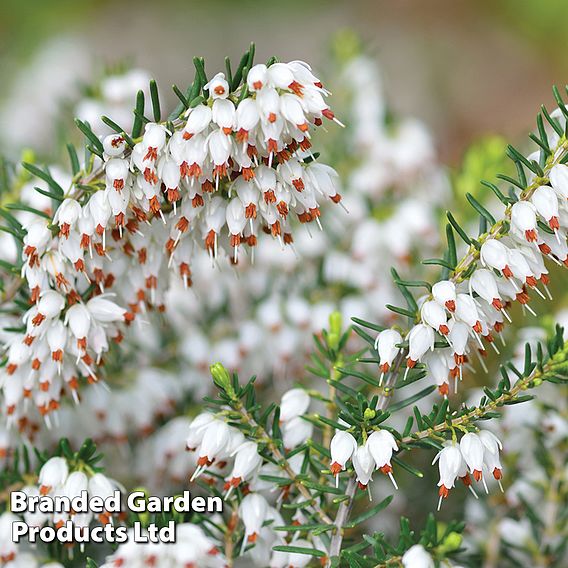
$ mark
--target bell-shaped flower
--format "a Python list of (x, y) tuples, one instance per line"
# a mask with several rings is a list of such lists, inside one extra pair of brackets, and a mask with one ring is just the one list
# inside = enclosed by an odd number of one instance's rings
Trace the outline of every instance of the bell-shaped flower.
[(380, 470), (383, 474), (388, 475), (395, 488), (398, 489), (392, 473), (393, 469), (391, 463), (393, 451), (398, 451), (398, 447), (394, 437), (388, 430), (379, 430), (372, 432), (367, 441), (366, 445), (375, 463), (376, 468)]
[(37, 304), (37, 314), (33, 319), (33, 324), (38, 325), (46, 319), (58, 318), (65, 305), (65, 298), (57, 292), (53, 290), (47, 290), (40, 295), (40, 298)]
[(110, 134), (103, 139), (103, 148), (105, 156), (111, 158), (115, 157), (119, 157), (123, 155), (126, 148), (126, 142), (124, 137), (118, 134)]
[(309, 422), (305, 420), (300, 416), (291, 419), (283, 424), (282, 432), (284, 447), (287, 449), (292, 449), (302, 444), (312, 436), (313, 430), (313, 425)]
[(489, 270), (480, 268), (473, 272), (469, 280), (470, 293), (472, 290), (496, 309), (501, 311), (503, 308), (503, 304), (498, 289), (494, 273)]
[(506, 278), (511, 278), (513, 275), (507, 264), (508, 260), (508, 248), (496, 239), (487, 239), (482, 245), (480, 251), (480, 256), (482, 264), (501, 271)]
[(448, 360), (448, 350), (437, 349), (423, 357), (428, 373), (428, 377), (437, 385), (439, 393), (444, 396), (449, 395), (449, 384), (448, 380), (450, 368)]
[(551, 169), (549, 173), (549, 179), (552, 186), (561, 199), (568, 199), (568, 166), (564, 164), (555, 164)]
[(238, 514), (244, 524), (245, 532), (245, 543), (255, 543), (260, 533), (262, 526), (267, 519), (269, 511), (269, 506), (265, 498), (258, 493), (250, 493), (243, 498), (239, 506)]
[(267, 70), (267, 66), (263, 64), (257, 64), (252, 67), (249, 71), (247, 77), (247, 84), (249, 91), (253, 92), (260, 91), (266, 84), (268, 76)]
[(452, 442), (448, 442), (440, 452), (434, 458), (432, 465), (438, 462), (440, 477), (438, 484), (439, 490), (439, 496), (438, 509), (439, 511), (443, 499), (447, 498), (450, 490), (454, 487), (455, 481), (461, 468), (462, 456), (459, 447)]
[(435, 330), (440, 332), (443, 336), (449, 333), (445, 308), (436, 301), (434, 300), (426, 300), (421, 307), (421, 317), (424, 322)]
[(286, 391), (282, 397), (280, 405), (280, 418), (281, 422), (287, 422), (292, 419), (302, 415), (306, 413), (309, 407), (311, 399), (305, 390), (301, 388), (295, 388)]
[(72, 333), (77, 340), (78, 345), (82, 350), (86, 349), (87, 338), (91, 322), (91, 316), (87, 307), (81, 303), (76, 303), (68, 309), (65, 315), (65, 324), (68, 325)]
[(106, 162), (105, 166), (106, 182), (107, 187), (111, 187), (118, 192), (120, 192), (124, 189), (128, 179), (129, 173), (129, 164), (126, 159), (118, 158), (112, 158)]
[(205, 90), (209, 90), (210, 94), (213, 99), (225, 99), (229, 96), (230, 88), (228, 83), (225, 77), (224, 73), (220, 72), (215, 75), (204, 87)]
[(479, 320), (479, 313), (474, 299), (469, 294), (461, 293), (457, 295), (455, 316), (456, 320), (464, 322), (477, 333), (481, 333), (482, 329), (481, 323)]
[(40, 486), (40, 495), (46, 495), (56, 488), (61, 487), (66, 482), (69, 472), (67, 461), (61, 457), (53, 457), (46, 462), (40, 469), (39, 478), (38, 482)]
[(59, 206), (54, 216), (53, 220), (60, 228), (60, 235), (68, 238), (70, 230), (75, 224), (83, 212), (81, 206), (75, 199), (70, 198), (66, 198)]
[(240, 485), (240, 483), (249, 479), (255, 474), (262, 464), (262, 458), (258, 452), (258, 448), (257, 444), (251, 441), (247, 441), (240, 445), (236, 450), (233, 468), (227, 479), (226, 489), (229, 490)]
[(202, 412), (192, 420), (186, 440), (186, 446), (187, 450), (192, 451), (196, 449), (200, 445), (208, 425), (215, 420), (214, 414), (207, 412)]
[(394, 360), (400, 349), (398, 345), (402, 343), (402, 337), (398, 331), (391, 329), (386, 329), (379, 333), (375, 341), (375, 349), (379, 352), (380, 364), (379, 362), (380, 369), (383, 374), (388, 372)]
[(421, 323), (414, 326), (410, 331), (407, 337), (409, 344), (409, 351), (407, 363), (407, 368), (413, 368), (420, 359), (428, 350), (432, 350), (434, 346), (435, 336), (434, 330), (429, 326)]
[(97, 296), (90, 299), (86, 304), (86, 306), (92, 318), (98, 322), (104, 324), (113, 322), (122, 321), (127, 313), (126, 310), (114, 302), (103, 296)]
[(546, 221), (551, 229), (555, 231), (559, 229), (559, 217), (558, 198), (556, 192), (549, 186), (539, 186), (534, 192), (531, 198), (531, 201), (537, 211)]
[(368, 448), (367, 444), (357, 447), (352, 457), (353, 466), (357, 477), (357, 481), (360, 489), (365, 489), (371, 479), (376, 466), (375, 461)]
[(536, 241), (538, 236), (537, 225), (536, 210), (534, 205), (527, 201), (519, 201), (512, 205), (511, 212), (511, 224), (512, 228), (517, 230), (528, 242), (532, 242)]
[(225, 451), (230, 441), (230, 427), (223, 421), (218, 419), (213, 421), (206, 426), (202, 440), (198, 450), (198, 458), (197, 463), (199, 467), (194, 474), (193, 479), (207, 466), (212, 464), (217, 457), (219, 453)]
[(330, 444), (331, 462), (330, 469), (333, 475), (338, 476), (339, 473), (344, 470), (347, 462), (353, 455), (357, 448), (357, 443), (355, 438), (349, 432), (338, 430), (333, 437)]
[(212, 120), (220, 129), (225, 135), (231, 134), (235, 125), (235, 121), (236, 111), (234, 103), (228, 99), (216, 99), (213, 104), (212, 109)]
[(206, 105), (199, 105), (188, 111), (187, 121), (183, 131), (183, 139), (188, 140), (207, 129), (212, 119), (212, 111), (210, 107)]
[(451, 312), (455, 311), (456, 290), (455, 285), (452, 281), (446, 280), (435, 283), (432, 287), (432, 295), (434, 300)]
[(485, 466), (487, 469), (499, 483), (502, 477), (502, 468), (499, 457), (499, 453), (502, 448), (502, 443), (493, 433), (487, 430), (480, 430), (479, 436), (485, 448), (484, 457)]
[(476, 481), (480, 481), (482, 477), (483, 464), (484, 446), (481, 439), (476, 433), (468, 432), (460, 439), (460, 450), (465, 461), (469, 469)]

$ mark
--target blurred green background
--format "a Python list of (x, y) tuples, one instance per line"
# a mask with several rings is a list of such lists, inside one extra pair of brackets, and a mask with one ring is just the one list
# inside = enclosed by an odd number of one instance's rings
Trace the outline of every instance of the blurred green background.
[(18, 72), (42, 47), (59, 37), (63, 39), (60, 63), (63, 69), (75, 54), (77, 38), (100, 65), (129, 57), (134, 64), (148, 69), (165, 88), (175, 82), (183, 85), (193, 74), (191, 59), (196, 54), (206, 56), (209, 71), (220, 68), (225, 55), (239, 56), (251, 40), (255, 40), (260, 59), (276, 54), (284, 59), (305, 58), (320, 68), (324, 67), (332, 35), (347, 27), (361, 35), (382, 65), (388, 97), (396, 110), (424, 119), (433, 131), (443, 160), (455, 164), (471, 141), (488, 132), (499, 133), (517, 141), (530, 129), (540, 104), (552, 102), (550, 87), (553, 83), (564, 85), (568, 76), (568, 60), (564, 48), (568, 18), (568, 3), (563, 0), (402, 0), (298, 1), (274, 2), (215, 0), (200, 2), (192, 0), (24, 0), (1, 0), (0, 29), (0, 59), (3, 71), (0, 86), (0, 98), (7, 97)]

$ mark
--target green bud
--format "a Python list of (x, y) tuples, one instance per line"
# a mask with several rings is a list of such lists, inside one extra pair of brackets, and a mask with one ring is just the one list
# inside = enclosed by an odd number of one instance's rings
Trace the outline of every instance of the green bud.
[(329, 326), (328, 341), (329, 347), (335, 350), (338, 348), (339, 343), (342, 331), (342, 317), (341, 312), (335, 311), (330, 314), (329, 321)]
[(232, 385), (231, 378), (228, 372), (222, 364), (218, 362), (211, 365), (210, 367), (210, 371), (215, 384), (219, 388), (229, 394), (233, 394), (234, 392)]
[(463, 539), (460, 533), (454, 532), (450, 532), (440, 545), (438, 549), (440, 553), (445, 554), (456, 550), (460, 547)]
[(376, 411), (370, 408), (367, 408), (364, 412), (364, 420), (368, 421), (374, 419), (376, 415)]
[(542, 378), (538, 377), (533, 380), (533, 384), (535, 387), (541, 385), (543, 381)]

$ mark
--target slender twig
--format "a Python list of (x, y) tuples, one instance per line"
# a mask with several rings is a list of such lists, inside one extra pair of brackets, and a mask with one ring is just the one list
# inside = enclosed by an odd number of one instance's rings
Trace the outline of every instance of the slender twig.
[[(347, 484), (346, 493), (347, 499), (343, 500), (338, 509), (334, 523), (335, 527), (329, 550), (329, 561), (340, 554), (344, 533), (344, 527), (348, 520), (353, 506), (353, 501), (357, 486), (355, 475), (352, 474)], [(402, 350), (396, 357), (390, 370), (384, 380), (384, 386), (377, 403), (377, 410), (386, 410), (392, 399), (392, 395), (400, 367), (404, 360), (406, 354)]]
[(408, 444), (418, 440), (436, 436), (436, 434), (462, 426), (464, 426), (482, 418), (487, 414), (494, 411), (508, 402), (512, 401), (520, 394), (528, 389), (530, 384), (537, 379), (541, 379), (554, 370), (554, 367), (560, 363), (564, 363), (568, 355), (568, 342), (565, 342), (564, 346), (559, 352), (563, 353), (564, 357), (562, 361), (552, 360), (546, 365), (544, 365), (542, 371), (537, 368), (529, 375), (518, 380), (512, 388), (484, 406), (475, 408), (468, 412), (451, 420), (451, 422), (443, 422), (431, 428), (415, 432), (405, 437), (401, 441), (402, 444)]
[(324, 524), (333, 524), (332, 520), (320, 506), (316, 499), (297, 476), (284, 455), (270, 436), (263, 427), (259, 425), (245, 407), (239, 401), (234, 407), (241, 415), (246, 423), (259, 432), (266, 443), (272, 454), (280, 466), (289, 478), (291, 482), (305, 499), (310, 502), (314, 510)]

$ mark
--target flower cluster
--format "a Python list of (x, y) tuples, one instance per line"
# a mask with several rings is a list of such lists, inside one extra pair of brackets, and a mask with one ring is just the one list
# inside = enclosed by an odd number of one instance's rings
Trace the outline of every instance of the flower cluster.
[(331, 462), (330, 471), (337, 477), (340, 471), (345, 470), (346, 462), (351, 459), (357, 478), (360, 489), (366, 489), (374, 471), (378, 469), (384, 474), (389, 476), (395, 488), (399, 489), (392, 474), (391, 458), (393, 453), (399, 450), (394, 436), (388, 430), (376, 430), (369, 435), (364, 445), (357, 446), (357, 441), (353, 435), (345, 431), (338, 431), (332, 439), (330, 445)]
[(440, 475), (439, 486), (439, 509), (443, 499), (447, 498), (455, 482), (459, 478), (467, 486), (475, 497), (477, 496), (472, 486), (471, 474), (476, 482), (482, 481), (486, 492), (488, 492), (486, 477), (493, 476), (499, 483), (502, 490), (501, 479), (503, 474), (499, 456), (502, 445), (499, 439), (489, 430), (481, 430), (477, 433), (471, 432), (464, 433), (458, 445), (455, 441), (447, 442), (434, 459), (433, 464), (438, 463)]
[[(419, 321), (406, 335), (407, 348), (406, 361), (407, 373), (419, 362), (426, 366), (430, 378), (444, 396), (448, 396), (450, 380), (454, 378), (455, 388), (469, 357), (475, 354), (482, 360), (489, 345), (498, 352), (493, 340), (502, 332), (505, 320), (510, 321), (509, 308), (516, 302), (535, 315), (529, 304), (531, 292), (546, 298), (539, 286), (551, 297), (547, 286), (549, 279), (545, 258), (559, 265), (568, 264), (568, 247), (566, 238), (568, 227), (568, 166), (558, 163), (563, 154), (561, 146), (548, 167), (546, 180), (536, 180), (506, 211), (510, 217), (510, 230), (504, 234), (500, 232), (501, 224), (496, 225), (481, 241), (479, 248), (466, 259), (471, 262), (457, 268), (452, 278), (434, 283), (429, 296), (421, 298), (419, 305)], [(399, 352), (404, 340), (398, 331), (392, 329), (381, 332), (376, 338), (376, 348), (379, 354), (381, 371), (387, 373)], [(436, 340), (444, 346), (435, 348)]]
[[(7, 365), (3, 371), (4, 406), (10, 425), (25, 417), (26, 401), (31, 400), (49, 425), (49, 415), (58, 408), (62, 391), (77, 399), (82, 377), (93, 383), (100, 379), (99, 369), (112, 342), (122, 342), (124, 329), (146, 309), (163, 311), (171, 268), (185, 286), (190, 286), (193, 249), (203, 246), (212, 259), (216, 259), (225, 237), (235, 263), (240, 245), (255, 248), (259, 234), (264, 228), (283, 245), (293, 243), (288, 214), (295, 211), (301, 222), (319, 221), (319, 197), (339, 203), (334, 170), (310, 158), (310, 127), (335, 118), (323, 100), (327, 92), (304, 62), (255, 66), (249, 71), (248, 82), (232, 91), (222, 73), (203, 86), (207, 99), (189, 109), (170, 131), (166, 123), (148, 123), (139, 142), (128, 148), (126, 135), (108, 135), (102, 142), (102, 170), (72, 180), (69, 190), (57, 197), (60, 203), (51, 220), (50, 212), (27, 216), (23, 227), (23, 276), (28, 285), (32, 305), (22, 318), (25, 332), (9, 337)], [(48, 177), (48, 186), (61, 187), (55, 179)]]

